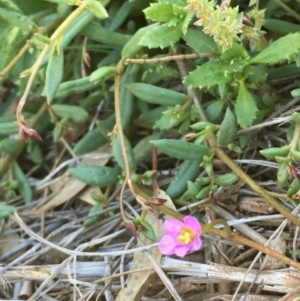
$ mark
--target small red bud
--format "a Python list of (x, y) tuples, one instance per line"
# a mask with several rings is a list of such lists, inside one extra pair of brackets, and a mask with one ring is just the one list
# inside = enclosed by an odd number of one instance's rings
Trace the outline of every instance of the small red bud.
[(165, 204), (167, 200), (166, 199), (158, 198), (153, 198), (155, 199), (151, 200), (151, 204), (155, 206), (159, 206)]
[(25, 126), (26, 125), (20, 124), (19, 125), (19, 133), (23, 140), (26, 142), (28, 141), (28, 137), (30, 137), (36, 140), (42, 141), (42, 139), (38, 133), (33, 129), (30, 129)]
[(288, 173), (294, 178), (298, 178), (298, 176), (296, 168), (292, 166), (288, 166)]
[(128, 232), (134, 237), (137, 237), (137, 231), (135, 226), (133, 222), (131, 221), (126, 221), (125, 223), (125, 227)]

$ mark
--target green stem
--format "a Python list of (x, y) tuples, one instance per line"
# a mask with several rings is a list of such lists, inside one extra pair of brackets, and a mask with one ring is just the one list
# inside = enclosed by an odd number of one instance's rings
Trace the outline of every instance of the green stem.
[(61, 38), (62, 36), (65, 32), (76, 19), (86, 10), (87, 6), (87, 2), (83, 1), (81, 5), (69, 15), (67, 19), (62, 23), (52, 35), (50, 38), (50, 40), (49, 44), (45, 45), (45, 46), (38, 58), (31, 69), (30, 76), (25, 90), (24, 93), (19, 102), (17, 110), (17, 117), (23, 124), (23, 121), (21, 115), (22, 110), (26, 102), (26, 100), (29, 94), (35, 77), (44, 59), (51, 48), (57, 39)]
[(203, 224), (202, 227), (202, 234), (204, 234), (210, 231), (215, 225), (222, 224), (224, 227), (227, 234), (227, 238), (230, 238), (232, 234), (230, 227), (226, 221), (222, 219), (216, 219), (211, 222), (212, 223), (207, 224)]

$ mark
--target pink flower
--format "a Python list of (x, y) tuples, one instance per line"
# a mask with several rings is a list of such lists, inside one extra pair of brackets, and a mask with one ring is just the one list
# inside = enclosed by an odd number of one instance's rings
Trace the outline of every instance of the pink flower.
[(200, 237), (202, 230), (201, 225), (195, 217), (191, 216), (185, 216), (183, 222), (179, 220), (173, 219), (168, 220), (164, 222), (164, 231), (167, 233), (162, 238), (159, 243), (159, 248), (162, 254), (167, 255), (175, 254), (180, 257), (184, 257), (188, 252), (192, 251), (196, 251), (200, 249), (202, 244)]

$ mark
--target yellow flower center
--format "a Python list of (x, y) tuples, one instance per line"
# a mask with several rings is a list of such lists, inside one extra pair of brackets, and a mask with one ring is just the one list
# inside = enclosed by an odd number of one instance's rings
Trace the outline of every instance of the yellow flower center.
[(193, 230), (189, 228), (185, 227), (183, 229), (178, 237), (178, 241), (183, 244), (188, 244), (194, 241), (195, 235), (196, 237), (196, 232)]

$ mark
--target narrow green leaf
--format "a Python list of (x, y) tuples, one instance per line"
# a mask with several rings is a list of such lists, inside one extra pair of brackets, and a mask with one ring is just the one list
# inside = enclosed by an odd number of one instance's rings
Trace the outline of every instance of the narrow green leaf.
[(280, 38), (271, 44), (263, 50), (256, 56), (249, 61), (253, 64), (259, 63), (270, 64), (274, 64), (284, 60), (288, 60), (293, 58), (300, 50), (300, 32), (290, 34)]
[[(94, 82), (90, 82), (90, 77), (86, 77), (78, 79), (62, 83), (59, 87), (54, 97), (57, 98), (64, 98), (72, 95), (81, 93), (87, 91), (89, 91), (94, 88), (100, 85), (102, 83)], [(42, 95), (45, 96), (45, 92), (43, 92)]]
[(287, 193), (288, 196), (290, 197), (297, 193), (299, 191), (300, 187), (300, 180), (297, 178), (295, 178), (289, 186)]
[(267, 19), (265, 20), (264, 21), (263, 26), (269, 30), (269, 31), (277, 33), (284, 35), (290, 34), (291, 33), (300, 32), (300, 25), (289, 22), (276, 19)]
[(78, 106), (72, 105), (54, 104), (56, 105), (52, 105), (51, 108), (56, 115), (62, 118), (67, 118), (74, 122), (81, 123), (86, 122), (88, 119), (89, 115), (87, 111), (87, 110)]
[(182, 163), (176, 174), (174, 178), (169, 185), (166, 191), (166, 194), (172, 198), (176, 198), (178, 197), (186, 191), (187, 187), (187, 182), (190, 181), (194, 181), (199, 174), (200, 172), (200, 165), (202, 162), (202, 160), (195, 161), (191, 161), (187, 160)]
[(0, 15), (1, 19), (5, 20), (5, 21), (14, 26), (16, 26), (27, 32), (29, 32), (37, 28), (36, 24), (28, 17), (18, 12), (9, 10), (2, 8), (0, 8)]
[[(27, 150), (29, 154), (32, 161), (37, 164), (41, 164), (43, 162), (44, 158), (43, 152), (40, 144), (37, 142), (33, 140), (29, 142), (31, 144), (29, 148), (27, 148)], [(28, 145), (29, 147), (29, 144)]]
[(106, 10), (102, 4), (103, 3), (96, 1), (98, 0), (89, 0), (88, 3), (88, 8), (91, 13), (95, 15), (98, 19), (102, 20), (108, 18), (108, 14)]
[[(89, 212), (88, 216), (91, 216), (97, 213), (100, 213), (103, 209), (103, 205), (102, 203), (98, 203), (94, 205)], [(88, 227), (94, 224), (100, 219), (100, 215), (98, 215), (91, 217), (87, 218), (84, 222), (84, 226), (87, 227)]]
[(230, 108), (227, 108), (225, 115), (225, 116), (222, 122), (219, 130), (217, 134), (217, 141), (218, 145), (226, 145), (232, 142), (234, 139), (238, 129), (236, 119)]
[[(124, 160), (121, 146), (119, 136), (118, 134), (117, 136), (113, 143), (112, 148), (112, 149), (115, 159), (120, 167), (124, 170), (125, 170), (125, 164)], [(125, 141), (126, 149), (129, 161), (129, 165), (132, 172), (135, 172), (136, 168), (136, 161), (134, 155), (133, 149), (129, 141), (125, 135)]]
[(74, 154), (77, 155), (82, 155), (89, 152), (93, 151), (102, 146), (108, 142), (108, 137), (104, 137), (100, 132), (98, 128), (95, 128), (95, 129), (91, 131), (84, 135), (82, 139), (78, 141), (73, 150)]
[(116, 73), (117, 69), (116, 67), (112, 66), (103, 66), (105, 67), (101, 67), (94, 71), (90, 76), (90, 81), (93, 82), (102, 82), (113, 76)]
[(108, 45), (118, 46), (119, 45), (123, 46), (124, 45), (129, 41), (129, 37), (119, 33), (114, 32), (103, 26), (95, 22), (93, 22), (89, 24), (82, 30), (82, 34), (83, 34), (87, 37), (95, 41)]
[(126, 70), (121, 79), (120, 96), (121, 115), (121, 119), (123, 130), (130, 122), (133, 114), (134, 108), (134, 96), (132, 92), (126, 88), (126, 83), (130, 83), (135, 81), (138, 75), (138, 71), (140, 66), (136, 65), (131, 65), (126, 68)]
[(17, 126), (16, 122), (3, 122), (2, 124), (1, 122), (0, 130), (0, 134), (2, 135), (6, 135), (17, 134), (19, 131), (18, 124)]
[(20, 152), (24, 145), (24, 141), (19, 139), (7, 138), (6, 138), (0, 141), (0, 151), (5, 152), (3, 153), (11, 155), (19, 153)]
[(60, 51), (59, 53), (52, 48), (52, 49), (46, 71), (46, 75), (45, 90), (48, 104), (49, 104), (53, 101), (54, 96), (60, 85), (63, 77), (64, 65), (64, 56), (63, 52), (62, 47), (60, 47)]
[(159, 140), (149, 141), (154, 146), (160, 151), (170, 156), (178, 159), (187, 160), (202, 160), (203, 156), (208, 156), (210, 153), (210, 149), (207, 147), (203, 145), (198, 145), (187, 142), (174, 139), (163, 139)]
[(279, 166), (279, 167), (277, 175), (277, 180), (278, 186), (281, 190), (287, 182), (290, 176), (288, 172), (288, 167), (286, 163), (284, 163)]
[(152, 226), (151, 225), (148, 221), (144, 219), (145, 220), (141, 220), (142, 230), (143, 235), (147, 238), (152, 241), (156, 241), (156, 238), (155, 233)]
[(229, 173), (222, 175), (218, 177), (215, 179), (215, 183), (220, 186), (227, 186), (232, 185), (238, 181), (239, 179), (239, 177), (234, 173)]
[(237, 119), (238, 124), (242, 127), (247, 127), (251, 125), (256, 117), (256, 112), (258, 111), (257, 107), (256, 102), (253, 96), (247, 89), (243, 81), (240, 82), (238, 97), (237, 98), (237, 99), (235, 107), (235, 112)]
[(70, 168), (69, 171), (72, 175), (81, 181), (89, 185), (94, 186), (105, 187), (111, 185), (112, 185), (118, 182), (118, 178), (119, 172), (118, 170), (110, 167), (104, 166), (78, 166), (80, 167)]
[(118, 8), (119, 8), (116, 14), (112, 17), (111, 18), (111, 22), (108, 27), (108, 29), (113, 31), (117, 29), (126, 21), (132, 10), (132, 6), (130, 2), (124, 1), (120, 6), (118, 3)]
[(30, 184), (26, 176), (20, 167), (17, 162), (14, 162), (13, 167), (13, 174), (14, 178), (18, 183), (18, 190), (23, 198), (26, 204), (31, 203), (33, 198), (32, 191)]
[(133, 150), (137, 164), (142, 163), (143, 163), (148, 159), (151, 157), (152, 147), (150, 143), (151, 140), (157, 139), (161, 138), (163, 134), (162, 132), (158, 132), (151, 135), (147, 136), (139, 141), (135, 146)]
[(129, 83), (124, 86), (132, 93), (137, 97), (142, 100), (150, 103), (163, 105), (168, 106), (174, 106), (179, 104), (183, 104), (187, 100), (187, 96), (181, 93), (177, 92), (167, 89), (158, 87), (153, 85), (142, 83)]
[(167, 24), (163, 24), (159, 26), (154, 28), (150, 31), (145, 34), (141, 39), (139, 44), (143, 46), (145, 46), (149, 48), (165, 48), (169, 46), (173, 46), (180, 39), (182, 35), (182, 24), (181, 22), (174, 26), (170, 26)]
[(277, 147), (269, 148), (262, 150), (259, 151), (263, 156), (270, 160), (275, 159), (275, 157), (286, 156), (289, 151), (290, 147), (291, 146), (287, 145), (282, 147)]

